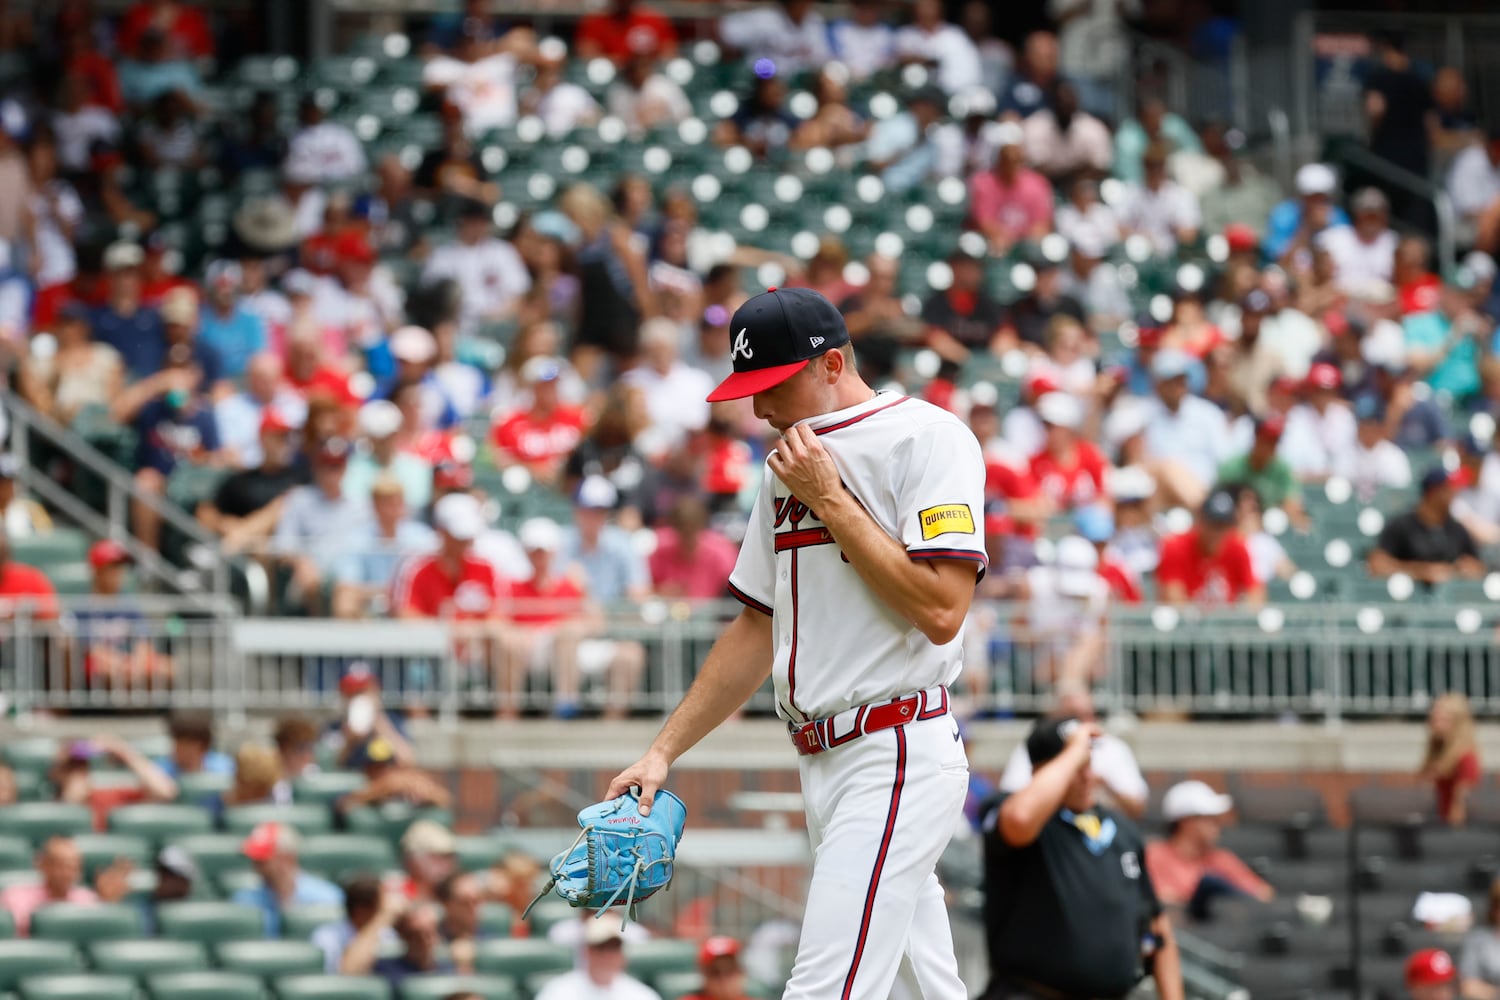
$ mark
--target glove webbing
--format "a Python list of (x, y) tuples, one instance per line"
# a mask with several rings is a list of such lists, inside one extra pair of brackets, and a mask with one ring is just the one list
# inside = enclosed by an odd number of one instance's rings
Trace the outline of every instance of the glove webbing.
[[(632, 853), (636, 854), (629, 879), (618, 887), (614, 893), (595, 914), (594, 919), (598, 919), (628, 889), (622, 923), (622, 928), (634, 914), (635, 890), (640, 876), (652, 866), (672, 863), (673, 858), (669, 856), (647, 862), (642, 860), (634, 846), (636, 840), (649, 836), (665, 841), (666, 837), (655, 830), (636, 834), (632, 841)], [(596, 883), (596, 876), (599, 863), (597, 840), (589, 840), (587, 855), (587, 865), (591, 884)], [(555, 888), (557, 880), (554, 874), (522, 913), (524, 921), (533, 908)], [(595, 830), (595, 826), (591, 825), (581, 829), (580, 833), (573, 843), (562, 855), (567, 856)], [(670, 889), (670, 881), (662, 889)]]

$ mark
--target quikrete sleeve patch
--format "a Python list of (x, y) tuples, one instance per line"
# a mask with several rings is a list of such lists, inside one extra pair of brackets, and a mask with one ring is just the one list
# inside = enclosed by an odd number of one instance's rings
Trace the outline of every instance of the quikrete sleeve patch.
[(940, 535), (950, 533), (975, 534), (975, 526), (970, 506), (966, 504), (946, 504), (923, 509), (918, 512), (923, 540), (930, 540)]

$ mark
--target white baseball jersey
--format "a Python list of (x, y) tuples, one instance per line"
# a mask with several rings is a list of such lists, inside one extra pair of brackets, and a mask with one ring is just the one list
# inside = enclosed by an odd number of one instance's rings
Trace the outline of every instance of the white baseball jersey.
[[(962, 636), (938, 646), (881, 601), (846, 560), (827, 529), (767, 467), (730, 585), (731, 591), (745, 604), (772, 616), (775, 651), (773, 678), (779, 714), (792, 721), (827, 718), (842, 710), (954, 682), (961, 671)], [(984, 567), (983, 496), (985, 469), (980, 447), (972, 432), (951, 413), (920, 400), (882, 392), (864, 403), (804, 420), (831, 455), (848, 489), (886, 532), (903, 543), (912, 558), (973, 560)]]

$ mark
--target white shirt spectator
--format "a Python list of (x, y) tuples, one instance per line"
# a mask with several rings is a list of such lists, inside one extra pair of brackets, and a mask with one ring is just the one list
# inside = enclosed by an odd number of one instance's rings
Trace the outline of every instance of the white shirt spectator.
[(1119, 220), (1113, 209), (1101, 202), (1094, 202), (1081, 211), (1071, 201), (1058, 208), (1055, 215), (1055, 229), (1072, 245), (1083, 245), (1106, 251), (1120, 242), (1122, 236)]
[(517, 538), (510, 532), (503, 529), (494, 528), (484, 531), (474, 542), (473, 552), (491, 565), (502, 579), (514, 581), (524, 581), (532, 578), (534, 571), (529, 559)]
[(1324, 339), (1323, 329), (1310, 317), (1294, 308), (1285, 308), (1276, 314), (1263, 318), (1259, 340), (1275, 351), (1281, 360), (1283, 374), (1296, 379), (1305, 377), (1310, 367), (1312, 358), (1322, 347)]
[(647, 365), (638, 366), (621, 376), (620, 383), (641, 388), (650, 420), (648, 451), (656, 453), (665, 452), (683, 441), (689, 432), (701, 430), (708, 422), (710, 408), (704, 397), (713, 390), (714, 382), (706, 373), (679, 361), (664, 374)]
[(1381, 440), (1368, 450), (1356, 441), (1354, 447), (1338, 452), (1333, 456), (1332, 473), (1347, 479), (1361, 498), (1370, 499), (1381, 488), (1406, 488), (1412, 484), (1412, 472), (1409, 459), (1404, 450), (1390, 440)]
[(1294, 405), (1287, 415), (1283, 435), (1278, 451), (1298, 478), (1322, 479), (1331, 474), (1336, 456), (1355, 449), (1357, 445), (1357, 426), (1352, 410), (1342, 402), (1333, 402), (1321, 414), (1309, 404)]
[(261, 319), (268, 330), (285, 327), (291, 319), (292, 313), (291, 305), (286, 296), (276, 289), (268, 288), (243, 296), (240, 301), (240, 306), (246, 312)]
[(830, 33), (833, 57), (844, 64), (854, 80), (863, 80), (892, 65), (895, 61), (894, 30), (887, 24), (862, 25), (849, 20), (842, 20), (833, 24)]
[(1373, 291), (1390, 284), (1393, 275), (1394, 256), (1399, 239), (1393, 230), (1387, 229), (1380, 233), (1373, 242), (1362, 241), (1353, 226), (1336, 226), (1322, 231), (1318, 236), (1318, 244), (1328, 252), (1336, 268), (1335, 279), (1339, 288), (1352, 294)]
[(1482, 463), (1477, 483), (1461, 491), (1455, 496), (1453, 504), (1453, 515), (1461, 521), (1478, 520), (1500, 527), (1500, 455), (1492, 453), (1486, 455)]
[(930, 33), (915, 25), (904, 26), (895, 33), (895, 50), (898, 58), (915, 58), (934, 63), (936, 67), (936, 84), (945, 92), (952, 95), (970, 88), (981, 86), (983, 82), (983, 72), (978, 50), (965, 32), (956, 25), (945, 23)]
[(681, 122), (692, 115), (691, 103), (680, 86), (662, 73), (652, 73), (637, 90), (619, 80), (611, 86), (606, 95), (606, 106), (610, 114), (619, 118), (631, 129), (638, 129), (663, 123)]
[(1455, 209), (1460, 216), (1471, 220), (1500, 198), (1500, 167), (1490, 161), (1485, 145), (1478, 144), (1467, 147), (1456, 155), (1449, 173), (1447, 188)]
[(41, 287), (69, 282), (76, 276), (76, 258), (69, 233), (84, 219), (84, 205), (72, 185), (62, 180), (53, 180), (31, 195), (31, 208), (34, 226), (33, 239), (36, 255), (33, 265), (37, 284)]
[(1017, 406), (1008, 411), (1002, 421), (1002, 437), (1005, 443), (1026, 459), (1039, 452), (1045, 442), (1045, 429), (1039, 418), (1031, 407)]
[[(1149, 797), (1148, 785), (1130, 746), (1114, 734), (1104, 733), (1092, 744), (1091, 761), (1093, 770), (1105, 786), (1103, 790), (1143, 802)], [(1015, 747), (1000, 778), (999, 791), (1011, 793), (1019, 791), (1029, 784), (1034, 773), (1024, 743)]]
[(780, 5), (774, 5), (729, 13), (720, 19), (719, 26), (720, 39), (726, 44), (741, 51), (749, 62), (762, 58), (770, 58), (775, 64), (778, 75), (791, 75), (806, 70), (820, 69), (830, 58), (826, 23), (818, 12), (809, 12), (799, 24), (793, 23)]
[(75, 112), (57, 112), (51, 121), (57, 145), (58, 163), (67, 172), (83, 172), (90, 164), (92, 146), (98, 141), (116, 145), (121, 139), (121, 127), (115, 115), (106, 108), (88, 105)]
[(1027, 160), (1032, 167), (1048, 175), (1070, 174), (1076, 171), (1089, 169), (1106, 172), (1110, 169), (1114, 153), (1113, 141), (1108, 127), (1097, 118), (1082, 111), (1075, 112), (1066, 130), (1061, 129), (1056, 115), (1045, 107), (1029, 115), (1022, 123)]
[(432, 252), (423, 273), (423, 284), (449, 277), (457, 282), (462, 292), (462, 313), (466, 321), (472, 323), (486, 317), (502, 316), (513, 310), (518, 299), (531, 289), (530, 275), (515, 248), (509, 242), (493, 237), (472, 245), (453, 243), (436, 247)]
[[(234, 464), (240, 468), (256, 468), (262, 463), (263, 456), (259, 438), (259, 430), (265, 407), (256, 399), (245, 392), (239, 392), (225, 397), (213, 406), (222, 449), (234, 457)], [(290, 425), (298, 428), (305, 422), (307, 405), (302, 396), (289, 388), (280, 389), (270, 406)]]
[(325, 184), (347, 181), (365, 172), (367, 161), (362, 144), (350, 128), (337, 122), (325, 121), (302, 129), (294, 135), (289, 144), (286, 170)]
[(1136, 18), (1142, 14), (1140, 0), (1048, 0), (1047, 13), (1059, 26), (1059, 64), (1064, 75), (1085, 78), (1112, 77), (1128, 52), (1125, 18)]
[(488, 387), (483, 373), (473, 365), (458, 360), (438, 364), (432, 373), (446, 398), (460, 417), (465, 419), (477, 413), (487, 393)]
[(1264, 584), (1276, 577), (1278, 569), (1288, 557), (1284, 548), (1276, 538), (1265, 531), (1259, 531), (1245, 537), (1251, 560), (1252, 572), (1258, 582)]
[(549, 136), (560, 137), (579, 127), (595, 121), (600, 114), (600, 107), (591, 95), (581, 86), (562, 80), (540, 97), (536, 106), (536, 113), (543, 123)]
[[(311, 942), (323, 952), (326, 973), (332, 975), (338, 974), (342, 956), (356, 935), (356, 930), (348, 920), (343, 920), (323, 925), (315, 928), (310, 938)], [(399, 939), (392, 928), (383, 928), (380, 937), (383, 946), (399, 946)]]
[(1201, 210), (1197, 198), (1184, 187), (1172, 180), (1165, 180), (1155, 191), (1144, 185), (1132, 185), (1128, 187), (1122, 204), (1119, 209), (1120, 220), (1127, 230), (1140, 233), (1148, 237), (1159, 254), (1172, 254), (1177, 245), (1176, 231), (1182, 229), (1199, 229), (1202, 222)]
[(443, 88), (447, 100), (460, 110), (466, 131), (472, 135), (513, 124), (517, 116), (516, 61), (510, 54), (496, 54), (470, 63), (447, 56), (438, 56), (427, 63), (423, 70), (422, 81), (427, 88)]
[(1144, 438), (1146, 453), (1150, 458), (1175, 460), (1189, 470), (1203, 487), (1211, 486), (1216, 480), (1219, 466), (1232, 454), (1233, 444), (1229, 427), (1222, 410), (1198, 396), (1188, 395), (1180, 403), (1175, 414), (1157, 399), (1152, 399)]

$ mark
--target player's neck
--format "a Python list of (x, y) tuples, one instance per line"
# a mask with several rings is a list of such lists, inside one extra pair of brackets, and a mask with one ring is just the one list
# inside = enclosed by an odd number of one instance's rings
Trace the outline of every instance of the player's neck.
[(866, 403), (875, 398), (877, 392), (867, 384), (859, 376), (855, 375), (848, 380), (847, 386), (842, 379), (836, 387), (835, 410), (843, 410)]

